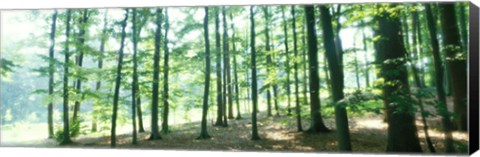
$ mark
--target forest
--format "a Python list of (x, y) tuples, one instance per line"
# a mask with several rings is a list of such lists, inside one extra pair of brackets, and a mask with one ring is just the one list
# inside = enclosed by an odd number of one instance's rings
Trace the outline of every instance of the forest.
[(207, 6), (185, 7), (23, 10), (1, 11), (1, 63), (0, 146), (60, 147), (77, 148), (106, 148), (245, 151), (292, 152), (434, 153), (464, 154), (468, 152), (467, 111), (467, 71), (469, 10), (467, 2), (449, 3), (370, 3), (348, 4), (227, 6)]

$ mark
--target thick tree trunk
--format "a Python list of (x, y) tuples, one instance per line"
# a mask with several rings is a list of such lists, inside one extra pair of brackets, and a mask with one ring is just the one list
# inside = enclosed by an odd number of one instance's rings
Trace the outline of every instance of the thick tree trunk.
[(207, 123), (208, 103), (209, 92), (210, 86), (209, 88), (210, 82), (210, 66), (211, 68), (210, 61), (210, 44), (209, 40), (208, 21), (208, 7), (205, 7), (205, 14), (204, 21), (203, 26), (204, 24), (204, 30), (205, 50), (205, 61), (206, 65), (205, 70), (206, 68), (205, 75), (205, 84), (203, 100), (202, 116), (201, 127), (201, 131), (200, 136), (196, 139), (209, 139), (211, 136), (208, 134), (207, 129)]
[[(145, 132), (145, 131), (143, 123), (143, 117), (142, 113), (141, 100), (140, 93), (139, 95), (136, 101), (137, 101), (137, 117), (138, 121), (139, 129), (138, 131), (142, 133)], [(140, 89), (137, 90), (140, 91)]]
[(215, 124), (215, 126), (223, 126), (224, 122), (223, 121), (223, 105), (224, 107), (223, 98), (222, 78), (221, 53), (221, 49), (219, 27), (219, 13), (218, 8), (215, 8), (215, 38), (216, 44), (215, 42), (216, 47), (215, 52), (216, 50), (216, 62), (217, 90), (217, 116)]
[(158, 120), (159, 90), (159, 85), (160, 79), (159, 81), (160, 63), (160, 50), (161, 36), (162, 14), (162, 9), (156, 9), (156, 26), (157, 24), (155, 35), (155, 42), (154, 59), (153, 72), (152, 95), (151, 116), (151, 136), (150, 134), (149, 140), (156, 140), (161, 139), (161, 137), (159, 131)]
[(69, 108), (68, 101), (69, 101), (68, 82), (69, 68), (68, 66), (70, 61), (69, 56), (70, 58), (69, 45), (70, 25), (71, 15), (71, 11), (69, 8), (67, 11), (66, 27), (66, 31), (65, 36), (66, 36), (65, 47), (64, 53), (65, 53), (64, 71), (63, 80), (63, 141), (60, 143), (63, 145), (72, 143), (71, 138), (70, 140), (69, 120), (69, 111), (68, 106)]
[(252, 140), (260, 140), (257, 127), (257, 108), (258, 104), (257, 91), (257, 78), (256, 65), (255, 36), (255, 24), (253, 6), (250, 6), (250, 18), (251, 34), (250, 38), (251, 42), (250, 41), (251, 51), (251, 60), (252, 86), (252, 99), (253, 103), (252, 110)]
[[(50, 40), (49, 57), (52, 60), (56, 59), (55, 58), (54, 54), (55, 42), (55, 34), (56, 28), (57, 14), (58, 14), (56, 10), (54, 10), (54, 12), (52, 16), (52, 20), (50, 38)], [(54, 134), (53, 117), (53, 102), (49, 102), (48, 105), (48, 137), (49, 139), (53, 138)], [(50, 96), (52, 96), (54, 92), (54, 67), (53, 62), (49, 61), (49, 80), (48, 91)]]
[(432, 51), (435, 68), (435, 78), (436, 82), (437, 95), (440, 105), (441, 110), (438, 110), (442, 117), (442, 122), (445, 139), (445, 146), (446, 152), (450, 153), (454, 152), (453, 144), (453, 140), (451, 132), (452, 127), (449, 115), (445, 115), (445, 111), (448, 111), (447, 103), (446, 98), (444, 87), (443, 81), (444, 77), (443, 70), (443, 63), (441, 59), (439, 47), (439, 43), (437, 37), (436, 38), (437, 32), (435, 26), (433, 14), (431, 10), (431, 6), (428, 4), (425, 5), (426, 9), (427, 19), (429, 31), (430, 40), (432, 47)]
[(164, 82), (163, 89), (163, 115), (162, 128), (162, 132), (166, 134), (169, 133), (168, 121), (169, 113), (169, 105), (168, 101), (169, 97), (169, 91), (168, 80), (169, 74), (168, 76), (169, 67), (168, 62), (169, 64), (169, 58), (168, 39), (169, 22), (168, 19), (168, 11), (169, 10), (165, 9), (165, 26), (164, 45), (164, 68), (164, 79), (163, 84)]
[(457, 130), (466, 131), (468, 119), (467, 118), (467, 78), (466, 51), (462, 48), (461, 41), (458, 28), (455, 24), (457, 20), (454, 11), (454, 3), (443, 3), (439, 5), (440, 7), (441, 23), (443, 31), (444, 47), (446, 54), (447, 59), (446, 59), (448, 67), (451, 71), (451, 78), (452, 92), (454, 104), (454, 112), (458, 115), (454, 117), (454, 124)]
[(127, 23), (129, 11), (130, 10), (126, 9), (125, 17), (121, 24), (122, 26), (121, 42), (120, 43), (119, 55), (117, 67), (117, 72), (115, 84), (114, 98), (113, 103), (112, 125), (111, 130), (111, 147), (115, 147), (116, 145), (116, 124), (118, 108), (119, 94), (120, 91), (121, 77), (122, 68), (124, 53), (123, 54), (124, 48), (124, 44), (126, 35), (126, 31), (125, 31)]
[[(299, 89), (300, 83), (299, 85), (298, 70), (298, 60), (295, 60), (294, 63), (294, 71), (295, 91), (295, 110), (297, 125), (297, 131), (301, 132), (302, 131), (303, 131), (301, 119), (300, 99), (299, 94)], [(291, 6), (292, 24), (293, 39), (294, 55), (295, 58), (298, 57), (297, 39), (296, 24), (295, 6)]]
[(311, 126), (308, 131), (316, 133), (319, 132), (328, 132), (330, 131), (325, 125), (322, 118), (321, 112), (319, 93), (319, 89), (320, 85), (319, 85), (318, 62), (318, 57), (317, 38), (315, 24), (314, 7), (310, 5), (304, 6), (307, 23), (308, 43), (308, 47), (309, 69), (309, 76), (310, 82), (309, 86), (310, 90), (310, 96)]
[[(392, 13), (383, 11), (376, 17), (379, 23), (378, 32), (382, 38), (377, 41), (379, 62), (381, 65), (381, 75), (384, 79), (385, 83), (383, 90), (385, 104), (388, 104), (387, 108), (388, 116), (388, 129), (387, 152), (422, 152), (420, 145), (416, 127), (414, 113), (412, 113), (413, 107), (409, 100), (411, 100), (409, 90), (407, 70), (405, 66), (405, 59), (406, 53), (401, 32), (401, 24), (398, 16), (393, 16)], [(397, 7), (393, 4), (388, 4), (388, 6), (384, 6), (390, 8)], [(392, 73), (393, 70), (396, 73)]]

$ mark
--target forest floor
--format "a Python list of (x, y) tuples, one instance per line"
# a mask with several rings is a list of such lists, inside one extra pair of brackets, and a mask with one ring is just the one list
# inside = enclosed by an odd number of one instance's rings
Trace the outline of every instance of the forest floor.
[[(209, 121), (208, 132), (212, 137), (210, 140), (197, 140), (200, 129), (200, 122), (195, 122), (170, 126), (172, 130), (169, 134), (161, 134), (163, 140), (148, 141), (149, 132), (139, 133), (137, 145), (131, 145), (132, 139), (130, 133), (117, 134), (117, 148), (140, 149), (183, 150), (206, 150), (229, 151), (254, 151), (259, 152), (263, 151), (274, 152), (337, 152), (337, 141), (334, 121), (334, 117), (324, 118), (325, 124), (334, 131), (327, 133), (315, 133), (297, 132), (295, 118), (292, 116), (276, 116), (268, 117), (262, 113), (259, 115), (258, 128), (261, 140), (257, 141), (250, 140), (251, 136), (251, 120), (247, 115), (239, 120), (231, 119), (228, 121), (229, 127), (219, 127), (211, 126)], [(381, 153), (385, 152), (387, 141), (387, 124), (383, 122), (381, 115), (364, 115), (359, 117), (351, 117), (349, 122), (353, 152), (360, 153)], [(46, 139), (28, 146), (43, 147), (97, 148), (110, 148), (110, 138), (107, 133), (103, 136), (88, 134), (73, 138), (74, 144), (63, 146), (56, 145), (54, 141)], [(428, 123), (430, 128), (429, 133), (432, 139), (434, 146), (440, 153), (444, 151), (443, 142), (443, 135), (440, 129), (440, 118), (430, 117)], [(465, 132), (453, 132), (454, 141), (458, 152), (466, 153), (468, 146), (468, 134)], [(418, 133), (423, 151), (428, 153), (423, 130), (423, 126), (417, 117), (417, 123)], [(309, 124), (308, 119), (303, 120), (304, 131), (308, 128)], [(144, 128), (148, 131), (149, 128)]]

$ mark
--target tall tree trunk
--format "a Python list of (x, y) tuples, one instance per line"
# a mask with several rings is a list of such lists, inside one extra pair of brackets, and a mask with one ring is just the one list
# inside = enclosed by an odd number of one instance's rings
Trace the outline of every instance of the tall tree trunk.
[(215, 8), (215, 38), (216, 44), (215, 42), (216, 47), (215, 52), (216, 50), (216, 66), (217, 86), (217, 118), (215, 124), (215, 126), (223, 126), (224, 123), (223, 118), (223, 113), (224, 109), (223, 108), (224, 104), (223, 102), (223, 98), (222, 77), (221, 55), (221, 51), (219, 27), (219, 13), (218, 8)]
[(465, 7), (466, 7), (465, 3), (457, 3), (457, 4), (459, 11), (460, 15), (459, 20), (460, 24), (463, 47), (466, 52), (468, 49), (468, 31), (466, 15)]
[[(267, 64), (266, 62), (267, 78), (270, 77), (271, 74), (272, 62), (271, 52), (270, 47), (271, 49), (270, 42), (269, 30), (270, 20), (270, 16), (268, 10), (268, 6), (264, 6), (263, 8), (265, 21), (265, 31), (266, 45), (265, 43), (266, 58)], [(270, 87), (268, 87), (266, 88), (267, 92), (267, 116), (272, 116), (271, 94), (271, 92)], [(273, 84), (273, 82), (270, 82), (270, 84)]]
[(233, 102), (232, 95), (233, 91), (231, 79), (231, 73), (230, 56), (228, 38), (228, 31), (227, 16), (225, 6), (223, 7), (222, 8), (223, 28), (224, 32), (224, 36), (223, 40), (224, 44), (223, 46), (226, 60), (225, 69), (226, 73), (225, 73), (227, 81), (226, 80), (227, 89), (228, 95), (227, 93), (228, 101), (228, 119), (233, 119)]
[[(52, 16), (52, 20), (50, 38), (50, 45), (51, 43), (49, 50), (49, 59), (54, 60), (55, 58), (54, 54), (55, 42), (56, 20), (57, 22), (57, 10), (54, 10), (54, 12)], [(53, 102), (49, 102), (48, 107), (48, 137), (49, 139), (53, 138), (54, 134), (53, 115)], [(54, 65), (52, 61), (49, 61), (49, 83), (48, 88), (49, 96), (52, 96), (54, 92), (54, 84)]]
[(321, 112), (319, 93), (319, 89), (320, 85), (319, 85), (318, 62), (318, 57), (317, 38), (315, 24), (314, 8), (311, 4), (307, 6), (304, 6), (307, 25), (308, 45), (309, 71), (309, 76), (310, 82), (309, 80), (310, 96), (311, 126), (308, 131), (316, 133), (319, 132), (331, 132), (325, 125), (322, 118)]
[(239, 98), (240, 93), (239, 90), (239, 85), (238, 87), (239, 82), (238, 80), (237, 61), (236, 57), (237, 55), (235, 43), (235, 31), (234, 27), (233, 16), (231, 12), (230, 11), (229, 18), (230, 16), (232, 35), (231, 39), (232, 45), (232, 53), (231, 53), (233, 56), (233, 65), (234, 83), (235, 87), (234, 85), (235, 92), (234, 97), (236, 105), (237, 116), (236, 117), (237, 120), (242, 118), (241, 116)]
[(158, 118), (159, 92), (159, 85), (160, 79), (159, 81), (160, 63), (160, 52), (161, 36), (162, 14), (162, 9), (160, 8), (161, 9), (156, 9), (156, 26), (157, 24), (155, 35), (155, 40), (154, 46), (155, 44), (154, 57), (153, 73), (152, 94), (151, 117), (151, 134), (149, 138), (149, 140), (156, 140), (161, 139), (161, 137), (159, 133)]
[(163, 84), (164, 82), (163, 89), (163, 115), (162, 128), (162, 132), (166, 134), (169, 132), (168, 122), (169, 110), (169, 105), (168, 101), (169, 97), (168, 92), (169, 94), (168, 78), (169, 64), (168, 66), (169, 61), (169, 57), (168, 40), (169, 20), (168, 17), (168, 11), (169, 10), (165, 9), (165, 26), (164, 45), (164, 72), (164, 79)]
[[(100, 49), (99, 47), (100, 55), (98, 60), (98, 64), (97, 66), (100, 71), (103, 67), (103, 61), (105, 49), (105, 44), (107, 40), (107, 22), (108, 24), (107, 20), (108, 10), (109, 9), (105, 10), (103, 21), (104, 22), (100, 44)], [(97, 113), (100, 112), (99, 109), (95, 109), (97, 108), (95, 107), (100, 105), (99, 103), (100, 99), (97, 99), (97, 100), (93, 106), (93, 117), (92, 128), (92, 132), (96, 132), (98, 127), (97, 121), (98, 117)], [(101, 86), (101, 82), (100, 80), (96, 82), (96, 85), (95, 90), (98, 92), (100, 90)]]
[[(421, 81), (420, 80), (418, 69), (416, 65), (418, 61), (418, 56), (419, 50), (417, 50), (418, 46), (417, 41), (417, 37), (418, 27), (419, 21), (415, 20), (418, 19), (418, 10), (417, 12), (416, 10), (412, 12), (412, 44), (413, 48), (412, 55), (408, 55), (413, 58), (410, 59), (411, 62), (411, 66), (414, 76), (414, 80), (415, 84), (418, 89), (418, 90), (422, 90), (425, 88)], [(426, 120), (426, 116), (424, 107), (423, 103), (423, 99), (421, 96), (417, 96), (418, 103), (420, 110), (421, 114), (422, 122), (424, 126), (423, 128), (426, 140), (427, 145), (430, 152), (436, 152), (429, 134), (428, 129), (428, 124)]]
[[(137, 116), (139, 127), (139, 132), (144, 133), (142, 132), (146, 132), (145, 131), (143, 123), (143, 117), (142, 113), (141, 100), (141, 96), (139, 93), (139, 95), (136, 101), (137, 101), (137, 115), (139, 116)], [(140, 89), (137, 90), (140, 91)]]
[(451, 124), (450, 117), (444, 113), (448, 110), (446, 98), (444, 87), (443, 81), (444, 77), (443, 70), (443, 63), (441, 59), (438, 40), (436, 36), (437, 34), (435, 25), (434, 21), (435, 21), (431, 8), (430, 4), (425, 4), (430, 40), (432, 47), (432, 51), (435, 68), (435, 75), (437, 94), (438, 99), (440, 103), (440, 108), (443, 109), (438, 110), (442, 117), (442, 122), (445, 139), (445, 148), (448, 153), (454, 152), (453, 144), (453, 140), (451, 132), (452, 127)]
[(287, 99), (287, 115), (291, 115), (291, 106), (290, 101), (291, 103), (290, 94), (291, 96), (290, 83), (290, 61), (288, 45), (288, 39), (287, 20), (285, 14), (284, 7), (281, 7), (283, 23), (284, 39), (285, 53), (286, 59), (286, 63), (285, 67), (287, 76), (286, 81)]
[(119, 94), (120, 91), (121, 77), (122, 68), (124, 53), (123, 54), (124, 48), (124, 44), (126, 35), (126, 31), (125, 31), (127, 23), (129, 11), (127, 8), (125, 11), (125, 17), (121, 24), (122, 28), (121, 40), (120, 45), (118, 62), (117, 67), (117, 72), (115, 84), (114, 98), (113, 103), (112, 125), (111, 130), (111, 147), (115, 147), (116, 145), (116, 125), (118, 108)]
[[(414, 119), (413, 107), (409, 100), (411, 100), (409, 90), (407, 70), (405, 66), (405, 59), (406, 53), (401, 32), (401, 25), (399, 17), (394, 15), (390, 12), (383, 11), (375, 17), (378, 21), (379, 25), (378, 33), (382, 38), (377, 41), (379, 62), (381, 65), (381, 76), (384, 78), (385, 84), (383, 88), (384, 100), (385, 104), (390, 104), (387, 106), (388, 118), (388, 129), (387, 152), (423, 152), (420, 146)], [(387, 8), (393, 8), (397, 5), (392, 4), (388, 4)], [(395, 74), (391, 72), (395, 70)]]
[[(301, 119), (301, 111), (300, 107), (299, 88), (298, 68), (298, 60), (294, 60), (294, 71), (295, 91), (295, 111), (297, 123), (297, 131), (299, 131), (299, 132), (303, 131)], [(297, 40), (296, 23), (295, 6), (291, 6), (292, 23), (293, 41), (294, 53), (294, 57), (296, 58), (298, 57)]]
[(353, 43), (353, 51), (352, 49), (354, 56), (354, 60), (355, 74), (357, 89), (358, 90), (360, 90), (361, 86), (360, 85), (360, 80), (359, 80), (360, 78), (359, 73), (360, 73), (359, 69), (359, 65), (357, 57), (358, 55), (357, 56), (356, 42), (354, 38)]
[(208, 7), (205, 7), (205, 13), (203, 25), (204, 25), (204, 30), (205, 50), (205, 59), (206, 65), (205, 70), (206, 68), (205, 75), (205, 84), (203, 100), (202, 116), (201, 127), (201, 131), (200, 136), (196, 139), (209, 139), (211, 136), (208, 134), (207, 129), (207, 122), (208, 102), (208, 98), (209, 92), (210, 86), (209, 88), (210, 82), (210, 66), (211, 68), (210, 61), (210, 47), (208, 25)]
[[(82, 68), (84, 55), (85, 49), (85, 40), (86, 24), (89, 17), (88, 16), (88, 10), (86, 9), (84, 10), (83, 11), (83, 16), (79, 25), (80, 29), (78, 36), (78, 45), (76, 46), (79, 53), (77, 60), (76, 59), (78, 68)], [(73, 124), (76, 125), (80, 126), (80, 122), (78, 119), (78, 115), (80, 111), (80, 104), (82, 100), (76, 100), (74, 106), (72, 121)], [(80, 78), (76, 80), (76, 91), (77, 89), (76, 95), (81, 94), (82, 82)], [(74, 127), (72, 132), (74, 133), (73, 136), (74, 136), (78, 135), (80, 127)], [(83, 93), (81, 99), (83, 99), (84, 95)]]
[(308, 96), (307, 94), (308, 90), (307, 83), (308, 79), (307, 75), (308, 71), (307, 66), (308, 62), (306, 52), (307, 51), (306, 40), (307, 34), (305, 33), (306, 25), (306, 20), (304, 20), (302, 24), (302, 58), (303, 64), (302, 62), (303, 68), (303, 97), (304, 105), (308, 105), (309, 104), (308, 100)]
[(137, 144), (137, 133), (136, 122), (136, 118), (137, 100), (138, 81), (137, 68), (137, 34), (138, 36), (137, 29), (137, 19), (136, 21), (137, 12), (135, 8), (133, 8), (132, 11), (132, 32), (133, 52), (133, 56), (132, 63), (133, 61), (132, 90), (132, 124), (133, 128), (132, 133), (132, 144)]
[(454, 3), (443, 3), (439, 5), (440, 7), (441, 23), (443, 31), (444, 47), (446, 54), (447, 59), (446, 59), (448, 67), (451, 71), (451, 78), (452, 92), (454, 104), (454, 112), (458, 115), (454, 117), (454, 123), (457, 130), (466, 131), (468, 119), (467, 118), (467, 76), (466, 78), (467, 72), (466, 58), (467, 54), (466, 51), (462, 48), (461, 41), (459, 34), (459, 29), (455, 24), (457, 20), (454, 12)]
[[(339, 151), (352, 151), (351, 145), (349, 129), (348, 118), (345, 106), (339, 102), (344, 98), (343, 87), (344, 89), (344, 83), (343, 79), (344, 77), (343, 70), (341, 67), (340, 57), (341, 53), (336, 55), (336, 52), (341, 52), (344, 50), (336, 50), (334, 42), (334, 35), (332, 25), (332, 19), (329, 10), (326, 6), (323, 5), (319, 7), (320, 9), (321, 21), (323, 32), (323, 44), (325, 47), (326, 53), (325, 55), (327, 58), (329, 70), (331, 76), (332, 92), (333, 99), (335, 106), (335, 119), (337, 132)], [(336, 39), (339, 41), (341, 39)]]
[(69, 68), (68, 66), (70, 61), (69, 56), (70, 58), (69, 45), (70, 25), (71, 15), (71, 11), (69, 8), (67, 11), (66, 28), (65, 37), (66, 35), (65, 48), (64, 52), (65, 54), (64, 68), (63, 83), (63, 141), (60, 143), (63, 145), (72, 143), (71, 138), (70, 140), (69, 120), (69, 111), (68, 106), (69, 108), (68, 101), (69, 101), (68, 82)]
[(257, 108), (258, 104), (257, 91), (257, 78), (256, 65), (255, 36), (255, 24), (253, 6), (250, 6), (250, 18), (251, 34), (250, 38), (251, 54), (251, 60), (252, 86), (252, 99), (253, 103), (252, 110), (252, 140), (260, 140), (257, 127)]

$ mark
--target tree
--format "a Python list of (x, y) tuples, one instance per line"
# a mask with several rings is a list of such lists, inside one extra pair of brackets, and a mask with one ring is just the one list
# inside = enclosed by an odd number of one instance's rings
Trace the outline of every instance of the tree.
[[(379, 6), (378, 12), (376, 18), (378, 22), (378, 34), (381, 38), (377, 40), (378, 56), (381, 66), (381, 75), (384, 79), (383, 92), (384, 102), (387, 106), (388, 118), (388, 129), (387, 152), (422, 152), (420, 145), (414, 120), (414, 116), (412, 102), (410, 97), (408, 81), (408, 74), (405, 65), (405, 59), (406, 53), (401, 32), (401, 24), (398, 14), (393, 14), (399, 11), (395, 4), (389, 4), (385, 6)], [(392, 13), (384, 10), (392, 10), (397, 11)]]
[(227, 113), (225, 112), (226, 119), (224, 119), (224, 126), (228, 126), (227, 118), (229, 119), (233, 119), (233, 105), (232, 94), (233, 92), (231, 78), (230, 60), (230, 56), (228, 38), (228, 31), (227, 16), (225, 7), (222, 7), (222, 11), (223, 29), (223, 42), (224, 62), (224, 68), (225, 73), (224, 76), (226, 79), (225, 84), (226, 82), (227, 90), (227, 94), (226, 94), (228, 102), (228, 115), (226, 115)]
[(159, 133), (158, 120), (158, 108), (159, 86), (159, 82), (160, 82), (159, 78), (160, 64), (159, 66), (160, 58), (160, 45), (161, 35), (162, 13), (162, 9), (160, 9), (162, 8), (156, 9), (156, 25), (157, 25), (155, 33), (155, 40), (154, 61), (154, 65), (152, 89), (152, 105), (151, 126), (152, 130), (151, 131), (150, 140), (156, 140), (161, 139), (161, 137)]
[(165, 28), (164, 51), (164, 75), (164, 79), (163, 84), (164, 82), (163, 97), (163, 115), (162, 128), (162, 132), (167, 133), (169, 132), (168, 125), (169, 108), (169, 104), (168, 101), (169, 97), (168, 92), (169, 94), (168, 78), (169, 64), (168, 66), (169, 61), (169, 57), (168, 40), (169, 20), (168, 22), (168, 11), (169, 10), (165, 9)]
[(344, 97), (343, 89), (344, 85), (343, 76), (344, 76), (342, 67), (341, 66), (342, 62), (339, 60), (343, 57), (338, 57), (343, 53), (337, 54), (335, 52), (342, 52), (342, 50), (336, 50), (336, 48), (340, 48), (342, 47), (335, 47), (334, 40), (333, 30), (332, 25), (332, 19), (329, 10), (326, 6), (322, 5), (321, 4), (320, 9), (321, 20), (323, 32), (323, 42), (328, 63), (329, 70), (331, 78), (333, 102), (335, 106), (335, 118), (337, 133), (339, 144), (339, 149), (342, 151), (350, 151), (352, 150), (351, 146), (349, 129), (348, 124), (348, 118), (346, 110), (345, 105), (340, 102)]
[(111, 137), (111, 147), (115, 147), (116, 145), (116, 124), (118, 108), (119, 94), (120, 90), (121, 78), (122, 67), (124, 54), (124, 43), (126, 35), (126, 31), (125, 31), (127, 23), (129, 11), (127, 8), (125, 11), (125, 17), (123, 21), (121, 23), (122, 30), (121, 35), (121, 39), (119, 53), (117, 68), (117, 73), (116, 77), (114, 93), (113, 108), (112, 120)]
[(315, 26), (315, 19), (314, 10), (313, 6), (309, 5), (304, 6), (307, 29), (308, 41), (307, 40), (308, 46), (309, 69), (309, 73), (310, 103), (311, 126), (307, 131), (315, 133), (320, 132), (328, 132), (330, 131), (324, 124), (320, 110), (319, 86), (318, 62), (317, 52), (318, 50), (317, 45), (317, 38)]
[(233, 19), (232, 12), (230, 12), (230, 21), (232, 21), (231, 24), (232, 36), (231, 40), (232, 39), (233, 65), (234, 69), (233, 74), (234, 72), (234, 85), (235, 93), (234, 97), (236, 104), (236, 108), (237, 114), (236, 119), (238, 120), (242, 118), (241, 116), (239, 98), (240, 93), (239, 88), (238, 74), (237, 65), (237, 55), (235, 43), (236, 39), (235, 38), (235, 32)]
[(69, 92), (68, 88), (69, 88), (68, 84), (69, 66), (69, 60), (70, 55), (69, 48), (70, 25), (71, 15), (71, 10), (69, 9), (68, 8), (67, 13), (65, 35), (66, 36), (65, 41), (64, 55), (65, 57), (64, 65), (63, 84), (63, 141), (60, 143), (64, 145), (72, 143), (71, 138), (70, 140), (69, 119), (69, 107), (68, 103), (69, 101)]
[(216, 50), (215, 48), (216, 54), (216, 67), (217, 87), (217, 116), (215, 124), (215, 126), (222, 126), (224, 125), (223, 114), (224, 109), (223, 108), (224, 104), (223, 101), (222, 82), (221, 62), (220, 40), (219, 25), (219, 13), (218, 8), (215, 8), (215, 15), (214, 13), (215, 19), (215, 32)]
[(133, 64), (133, 71), (132, 78), (133, 76), (132, 83), (132, 123), (133, 127), (132, 134), (132, 144), (137, 144), (137, 136), (136, 121), (136, 117), (137, 101), (138, 79), (137, 69), (138, 65), (137, 60), (137, 47), (138, 43), (137, 38), (137, 22), (136, 18), (137, 16), (137, 12), (135, 8), (133, 8), (132, 11), (132, 32), (133, 52), (133, 56), (132, 60)]
[(301, 116), (300, 102), (299, 93), (299, 87), (298, 68), (298, 57), (297, 40), (296, 23), (295, 6), (291, 6), (292, 23), (293, 41), (294, 61), (294, 70), (295, 90), (295, 111), (297, 122), (297, 131), (303, 131), (302, 127)]
[[(263, 8), (265, 21), (265, 35), (266, 41), (265, 50), (267, 54), (266, 53), (267, 71), (267, 75), (270, 77), (271, 74), (272, 64), (271, 50), (269, 49), (271, 48), (270, 43), (269, 29), (270, 23), (270, 17), (268, 9), (268, 6), (264, 6)], [(269, 87), (266, 88), (267, 92), (267, 116), (272, 116), (271, 94), (271, 91)], [(273, 84), (271, 81), (269, 84)], [(266, 85), (269, 86), (271, 85)]]
[(435, 21), (431, 8), (430, 4), (425, 4), (425, 8), (428, 26), (430, 40), (435, 68), (435, 73), (436, 87), (437, 97), (440, 104), (439, 105), (441, 109), (439, 111), (442, 117), (442, 121), (443, 129), (445, 137), (445, 144), (446, 152), (454, 152), (452, 135), (450, 130), (452, 129), (451, 124), (450, 118), (446, 112), (448, 112), (447, 105), (446, 96), (444, 88), (445, 88), (443, 82), (444, 76), (443, 69), (444, 66), (440, 56), (439, 43), (437, 37), (437, 33), (434, 21)]
[(462, 48), (460, 36), (458, 27), (456, 24), (456, 17), (453, 13), (455, 12), (453, 3), (443, 3), (439, 5), (440, 13), (442, 30), (443, 33), (444, 49), (447, 59), (446, 59), (448, 68), (449, 68), (451, 73), (450, 77), (451, 77), (452, 92), (454, 104), (454, 112), (458, 115), (454, 117), (454, 124), (457, 130), (466, 131), (467, 129), (467, 124), (468, 120), (467, 115), (467, 78), (466, 51)]
[[(82, 17), (79, 26), (78, 41), (78, 45), (76, 45), (76, 48), (79, 54), (78, 55), (76, 59), (76, 63), (79, 68), (82, 68), (83, 64), (83, 60), (86, 48), (85, 41), (86, 35), (86, 28), (88, 20), (88, 9), (84, 9), (82, 13)], [(75, 102), (74, 107), (73, 115), (72, 119), (72, 123), (78, 125), (81, 123), (78, 119), (78, 115), (80, 111), (80, 100), (77, 99)], [(78, 78), (75, 84), (77, 93), (75, 94), (82, 94), (81, 99), (83, 99), (85, 95), (81, 93), (82, 87), (82, 82), (81, 78)], [(72, 127), (74, 134), (73, 133), (74, 137), (79, 131), (80, 127), (74, 127), (73, 129)]]
[[(50, 40), (51, 44), (49, 50), (49, 56), (51, 60), (55, 59), (54, 53), (55, 43), (55, 34), (56, 28), (57, 14), (58, 14), (56, 10), (54, 10), (54, 12), (52, 16), (52, 22), (51, 27)], [(53, 117), (53, 102), (49, 102), (48, 107), (48, 138), (53, 138), (54, 134)], [(50, 61), (49, 64), (49, 81), (48, 90), (50, 97), (54, 92), (54, 84), (53, 86), (54, 80), (54, 66), (53, 62)]]
[[(108, 10), (105, 10), (104, 17), (103, 21), (104, 23), (101, 35), (99, 52), (100, 54), (99, 55), (97, 67), (100, 71), (103, 67), (104, 58), (105, 52), (105, 45), (107, 41), (108, 38), (107, 27), (108, 22), (107, 21)], [(97, 125), (98, 117), (97, 112), (100, 112), (96, 108), (96, 107), (101, 104), (99, 103), (100, 99), (97, 99), (97, 101), (94, 101), (93, 107), (94, 109), (93, 113), (92, 132), (96, 132), (97, 130)], [(100, 90), (102, 83), (100, 80), (96, 82), (96, 85), (95, 90), (98, 92)]]
[(255, 28), (254, 11), (254, 7), (250, 5), (250, 29), (251, 33), (250, 37), (251, 59), (251, 67), (252, 79), (251, 77), (252, 85), (252, 104), (253, 102), (252, 111), (252, 140), (260, 140), (260, 138), (258, 134), (257, 123), (257, 107), (258, 103), (257, 92), (257, 78), (256, 65), (255, 36)]
[(203, 100), (202, 116), (201, 127), (201, 131), (200, 136), (196, 139), (209, 139), (211, 136), (208, 134), (207, 129), (207, 120), (208, 104), (208, 100), (210, 80), (210, 69), (211, 65), (210, 60), (210, 47), (208, 25), (208, 7), (205, 7), (205, 14), (204, 21), (203, 26), (204, 24), (204, 30), (205, 50), (205, 61), (206, 65), (205, 70), (206, 68), (205, 75), (205, 84)]
[(282, 13), (282, 17), (284, 25), (283, 24), (284, 38), (284, 45), (285, 49), (286, 63), (285, 67), (287, 75), (286, 81), (287, 99), (287, 115), (291, 115), (291, 110), (290, 97), (291, 93), (290, 86), (290, 58), (288, 44), (288, 35), (287, 20), (285, 16), (285, 14), (284, 7), (281, 7)]

